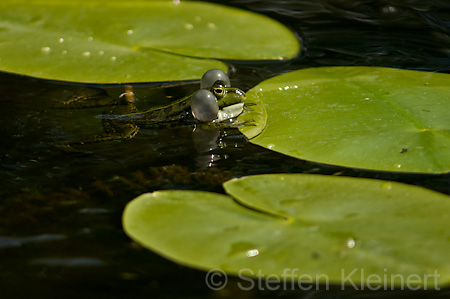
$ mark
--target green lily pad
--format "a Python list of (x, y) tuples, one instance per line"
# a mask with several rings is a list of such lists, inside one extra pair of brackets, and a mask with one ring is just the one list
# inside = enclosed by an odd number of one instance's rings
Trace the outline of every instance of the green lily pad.
[(246, 11), (209, 3), (182, 1), (177, 4), (173, 1), (65, 0), (32, 0), (28, 1), (14, 0), (3, 0), (0, 4), (0, 71), (15, 73), (48, 79), (94, 83), (107, 83), (161, 81), (196, 79), (200, 78), (206, 70), (213, 68), (227, 70), (227, 66), (222, 62), (208, 58), (247, 60), (287, 59), (295, 56), (299, 50), (299, 42), (291, 31), (279, 23), (267, 17)]
[(123, 225), (127, 234), (140, 244), (176, 262), (206, 271), (219, 268), (228, 273), (247, 276), (278, 275), (279, 279), (288, 278), (284, 275), (328, 283), (351, 283), (372, 281), (379, 276), (380, 284), (399, 285), (400, 280), (390, 280), (391, 275), (399, 275), (405, 279), (418, 276), (432, 288), (435, 279), (438, 285), (448, 284), (450, 280), (450, 233), (448, 229), (450, 225), (450, 197), (427, 189), (398, 183), (367, 179), (298, 174), (275, 174), (250, 176), (225, 182), (224, 187), (229, 196), (201, 191), (160, 191), (139, 196), (126, 206), (123, 216)]
[[(450, 171), (450, 80), (450, 75), (444, 74), (373, 67), (324, 67), (299, 70), (278, 76), (263, 82), (249, 91), (247, 97), (249, 101), (262, 101), (267, 111), (267, 124), (263, 132), (250, 142), (293, 157), (329, 164), (386, 171), (441, 173)], [(247, 135), (245, 127), (242, 132)], [(251, 118), (251, 112), (246, 117)]]

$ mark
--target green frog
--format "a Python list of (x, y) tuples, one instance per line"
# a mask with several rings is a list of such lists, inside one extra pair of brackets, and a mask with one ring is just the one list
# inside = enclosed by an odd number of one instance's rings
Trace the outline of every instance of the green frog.
[[(193, 94), (174, 101), (167, 105), (156, 107), (143, 111), (138, 111), (134, 103), (135, 97), (131, 86), (125, 86), (125, 91), (119, 98), (118, 102), (103, 113), (102, 117), (104, 133), (59, 144), (59, 147), (69, 151), (72, 145), (130, 138), (134, 137), (139, 131), (139, 126), (145, 125), (168, 126), (185, 121), (194, 122), (204, 128), (217, 128), (236, 127), (243, 124), (235, 121), (236, 117), (244, 111), (245, 92), (237, 88), (231, 87), (229, 77), (221, 70), (214, 69), (206, 72), (200, 82), (200, 89)], [(63, 104), (63, 108), (74, 108), (100, 106), (105, 105), (102, 100), (90, 97), (73, 99)]]

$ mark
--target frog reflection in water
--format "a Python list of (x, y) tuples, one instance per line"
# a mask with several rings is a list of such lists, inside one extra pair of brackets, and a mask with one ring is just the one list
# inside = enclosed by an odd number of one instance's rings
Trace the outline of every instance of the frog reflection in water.
[[(100, 135), (69, 141), (59, 145), (62, 149), (71, 150), (71, 145), (121, 139), (132, 138), (139, 132), (139, 125), (170, 125), (179, 122), (185, 121), (193, 118), (196, 123), (204, 128), (217, 128), (236, 127), (244, 124), (235, 121), (236, 117), (243, 112), (244, 108), (245, 94), (242, 90), (230, 87), (230, 81), (227, 75), (223, 71), (214, 69), (206, 72), (203, 76), (200, 83), (200, 90), (188, 96), (175, 101), (168, 105), (155, 107), (145, 111), (138, 111), (134, 103), (134, 95), (130, 86), (119, 98), (119, 103), (113, 106), (102, 115), (103, 121), (104, 133)], [(65, 108), (78, 108), (82, 105), (73, 99), (70, 103), (64, 104)], [(92, 99), (89, 106), (95, 106)]]

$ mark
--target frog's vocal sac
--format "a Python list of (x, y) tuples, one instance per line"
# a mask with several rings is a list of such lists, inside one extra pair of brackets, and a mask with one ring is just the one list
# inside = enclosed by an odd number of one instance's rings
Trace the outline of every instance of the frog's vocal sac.
[[(103, 112), (102, 118), (104, 133), (98, 135), (65, 142), (58, 144), (61, 149), (69, 150), (71, 145), (113, 140), (132, 138), (138, 133), (140, 125), (164, 125), (180, 123), (189, 120), (199, 124), (204, 128), (218, 128), (235, 127), (243, 125), (235, 120), (244, 110), (245, 92), (237, 88), (231, 87), (230, 80), (223, 71), (216, 69), (211, 69), (204, 74), (200, 82), (200, 89), (193, 94), (174, 101), (167, 105), (155, 107), (139, 112), (134, 103), (135, 97), (131, 86), (125, 86), (125, 91), (118, 99), (116, 103)], [(97, 106), (107, 106), (100, 101), (105, 99), (85, 98), (71, 100), (63, 104), (63, 108), (79, 108)]]

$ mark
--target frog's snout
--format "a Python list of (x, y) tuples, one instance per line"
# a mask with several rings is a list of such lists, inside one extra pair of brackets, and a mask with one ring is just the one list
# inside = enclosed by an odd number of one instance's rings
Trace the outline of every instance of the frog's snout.
[(227, 100), (228, 104), (229, 105), (237, 103), (241, 103), (245, 101), (246, 99), (246, 93), (240, 89), (239, 88), (235, 88), (230, 96), (228, 102)]
[(237, 89), (236, 92), (242, 99), (243, 102), (246, 98), (246, 93), (243, 91), (239, 89)]

